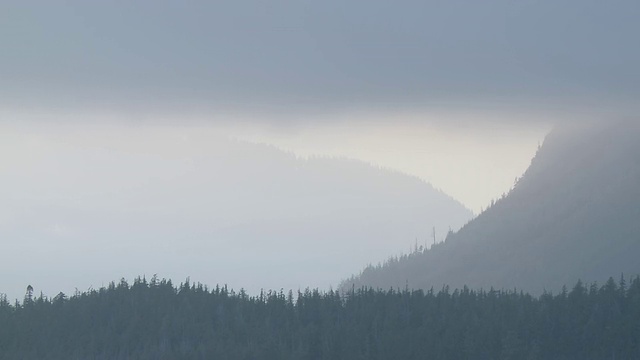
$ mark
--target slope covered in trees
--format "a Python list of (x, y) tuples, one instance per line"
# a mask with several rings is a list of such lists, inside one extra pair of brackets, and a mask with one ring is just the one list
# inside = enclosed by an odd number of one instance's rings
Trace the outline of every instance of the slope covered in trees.
[(220, 287), (210, 290), (199, 284), (184, 283), (176, 288), (168, 281), (138, 279), (130, 286), (126, 281), (67, 297), (62, 293), (52, 299), (34, 297), (29, 293), (22, 304), (11, 305), (6, 299), (0, 299), (0, 359), (44, 360), (153, 359), (266, 359), (291, 360), (320, 359), (334, 360), (345, 359), (443, 359), (519, 359), (571, 360), (634, 359), (640, 356), (640, 277), (629, 282), (610, 279), (602, 286), (577, 284), (569, 291), (535, 297), (514, 291), (476, 291), (466, 288), (454, 291), (444, 288), (440, 291), (384, 291), (364, 290), (347, 293), (308, 291), (297, 293), (268, 292), (252, 297)]
[(559, 128), (548, 135), (523, 177), (517, 181), (510, 193), (499, 200), (456, 233), (450, 233), (445, 242), (425, 251), (390, 260), (382, 265), (368, 267), (359, 275), (343, 283), (344, 288), (367, 286), (386, 288), (392, 287), (431, 288), (448, 284), (454, 287), (469, 286), (473, 288), (512, 288), (516, 286), (538, 294), (545, 290), (559, 290), (563, 284), (573, 283), (579, 280), (604, 282), (608, 277), (626, 273), (640, 273), (640, 205), (640, 124), (629, 122), (620, 122), (612, 124), (597, 124)]

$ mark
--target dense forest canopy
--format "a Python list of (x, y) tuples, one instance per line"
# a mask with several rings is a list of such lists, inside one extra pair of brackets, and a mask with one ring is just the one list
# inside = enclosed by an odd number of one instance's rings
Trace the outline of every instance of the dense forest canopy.
[(30, 286), (23, 302), (11, 304), (4, 296), (0, 302), (0, 359), (63, 359), (67, 360), (112, 359), (363, 359), (563, 359), (590, 360), (640, 358), (640, 277), (615, 281), (611, 278), (603, 285), (579, 283), (556, 294), (546, 293), (536, 297), (514, 290), (472, 290), (468, 288), (421, 291), (357, 289), (347, 292), (308, 290), (301, 292), (267, 291), (255, 297), (218, 286), (212, 289), (186, 281), (175, 288), (170, 280), (137, 278), (130, 286), (124, 279), (117, 284), (68, 296), (61, 293), (53, 298), (34, 296)]

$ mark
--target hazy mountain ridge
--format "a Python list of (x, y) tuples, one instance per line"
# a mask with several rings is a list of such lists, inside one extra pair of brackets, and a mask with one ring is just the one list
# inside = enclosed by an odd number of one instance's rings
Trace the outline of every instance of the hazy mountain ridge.
[(445, 284), (455, 287), (466, 285), (476, 288), (482, 287), (511, 288), (522, 285), (527, 290), (539, 293), (544, 289), (557, 290), (580, 279), (587, 281), (604, 281), (611, 276), (640, 273), (640, 266), (634, 258), (640, 253), (640, 206), (640, 190), (637, 185), (640, 179), (640, 127), (632, 122), (610, 125), (593, 125), (581, 128), (560, 128), (549, 134), (529, 168), (510, 193), (463, 227), (459, 232), (450, 234), (445, 243), (437, 245), (430, 250), (413, 254), (380, 266), (367, 268), (358, 276), (344, 283), (345, 287), (357, 286), (394, 287), (437, 288)]
[(326, 158), (303, 159), (270, 146), (254, 144), (203, 134), (157, 133), (146, 132), (119, 137), (117, 143), (92, 135), (58, 139), (52, 134), (13, 139), (20, 146), (8, 147), (23, 154), (26, 159), (23, 163), (5, 162), (0, 215), (0, 236), (14, 244), (0, 255), (0, 271), (8, 277), (3, 289), (12, 298), (21, 296), (28, 283), (47, 294), (99, 286), (115, 278), (157, 273), (170, 278), (194, 277), (210, 283), (226, 283), (237, 288), (244, 287), (254, 293), (262, 288), (294, 288), (312, 286), (327, 288), (366, 263), (371, 258), (380, 259), (408, 248), (416, 236), (428, 236), (432, 227), (459, 227), (473, 215), (462, 205), (420, 179), (353, 160)]

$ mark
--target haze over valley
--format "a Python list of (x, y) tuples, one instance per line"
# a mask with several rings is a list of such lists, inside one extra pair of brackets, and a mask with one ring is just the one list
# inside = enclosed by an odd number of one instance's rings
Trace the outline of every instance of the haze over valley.
[(211, 284), (224, 284), (256, 294), (262, 289), (334, 288), (346, 274), (353, 273), (372, 261), (383, 261), (388, 255), (406, 252), (419, 241), (420, 245), (431, 244), (433, 227), (437, 230), (437, 241), (442, 241), (449, 229), (456, 230), (472, 218), (473, 214), (459, 202), (416, 177), (353, 160), (325, 157), (299, 158), (274, 147), (230, 139), (218, 132), (200, 128), (143, 127), (131, 129), (126, 136), (101, 129), (75, 128), (70, 132), (9, 132), (0, 146), (4, 154), (1, 235), (11, 246), (0, 255), (0, 270), (6, 275), (4, 291), (12, 298), (22, 298), (26, 282), (47, 294), (99, 287), (116, 278), (155, 274), (178, 280), (189, 277)]

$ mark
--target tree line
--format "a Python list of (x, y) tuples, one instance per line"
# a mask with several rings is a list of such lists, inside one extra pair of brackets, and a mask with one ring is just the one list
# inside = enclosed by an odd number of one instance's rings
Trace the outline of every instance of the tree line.
[(451, 291), (447, 286), (439, 290), (379, 289), (352, 289), (348, 292), (309, 290), (294, 292), (268, 291), (252, 297), (242, 290), (236, 292), (224, 286), (208, 287), (188, 280), (175, 287), (170, 280), (136, 278), (131, 285), (125, 280), (68, 296), (62, 293), (52, 298), (34, 295), (30, 286), (23, 302), (10, 303), (5, 296), (0, 297), (0, 359), (295, 359), (557, 359), (640, 359), (640, 277), (615, 281), (611, 278), (604, 285), (579, 283), (556, 294), (546, 292), (536, 297), (514, 290), (473, 290), (466, 287)]

